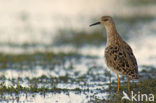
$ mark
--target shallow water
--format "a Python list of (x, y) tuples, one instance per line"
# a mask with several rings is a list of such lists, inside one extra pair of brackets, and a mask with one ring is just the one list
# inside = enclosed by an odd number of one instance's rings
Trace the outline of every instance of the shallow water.
[[(110, 76), (110, 72), (106, 68), (104, 64), (105, 64), (103, 58), (97, 57), (82, 56), (78, 57), (66, 55), (62, 58), (66, 58), (65, 62), (58, 60), (61, 63), (57, 64), (54, 63), (53, 59), (55, 60), (55, 57), (51, 60), (53, 65), (54, 64), (56, 65), (52, 66), (51, 65), (51, 61), (50, 63), (47, 59), (43, 61), (47, 65), (38, 63), (45, 57), (41, 57), (42, 53), (37, 55), (40, 57), (40, 61), (31, 61), (30, 65), (26, 65), (28, 66), (26, 68), (25, 65), (19, 66), (18, 62), (14, 63), (14, 65), (11, 63), (16, 61), (9, 61), (10, 66), (2, 69), (1, 72), (0, 84), (1, 98), (0, 100), (3, 102), (25, 102), (25, 103), (42, 101), (43, 102), (48, 102), (52, 101), (52, 103), (54, 102), (65, 103), (70, 102), (75, 103), (78, 99), (80, 102), (89, 102), (89, 101), (98, 99), (100, 100), (104, 100), (109, 98), (108, 96), (114, 93), (114, 91), (110, 90), (110, 85), (112, 86), (116, 86), (116, 78), (115, 74)], [(150, 71), (151, 69), (156, 67), (149, 67), (139, 66), (139, 71), (142, 71), (142, 69), (149, 68)], [(126, 78), (121, 78), (121, 83), (125, 85)], [(156, 78), (154, 71), (153, 74), (148, 74), (151, 78)], [(142, 77), (144, 77), (144, 79), (148, 79), (144, 76), (148, 73), (141, 73)], [(21, 63), (25, 62), (29, 62), (26, 58), (23, 62), (22, 60)], [(35, 58), (37, 56), (31, 55), (31, 58)], [(11, 69), (13, 68), (16, 63), (16, 69)], [(31, 66), (31, 64), (33, 64), (35, 65)], [(110, 80), (111, 77), (111, 82)]]
[[(40, 0), (28, 0), (26, 1), (22, 0), (2, 1), (0, 3), (0, 11), (1, 15), (0, 24), (0, 87), (0, 102), (5, 103), (40, 103), (90, 103), (99, 102), (111, 99), (111, 95), (115, 94), (116, 90), (115, 89), (117, 80), (115, 74), (110, 75), (109, 69), (106, 67), (104, 59), (104, 51), (106, 39), (106, 35), (103, 27), (99, 26), (91, 28), (87, 26), (95, 22), (103, 15), (109, 15), (113, 16), (119, 32), (124, 39), (130, 44), (137, 59), (139, 67), (139, 71), (142, 78), (138, 81), (132, 81), (138, 83), (145, 80), (149, 77), (155, 79), (156, 57), (156, 12), (155, 14), (156, 4), (154, 0), (146, 5), (142, 2), (135, 2), (120, 0), (113, 0), (105, 1), (97, 0), (96, 2), (92, 0), (78, 0), (80, 1), (72, 0), (67, 1), (65, 0), (48, 0), (44, 1)], [(75, 46), (77, 42), (70, 42), (69, 44), (65, 44), (55, 45), (55, 40), (64, 40), (70, 36), (72, 41), (72, 39), (76, 40), (73, 35), (80, 33), (85, 33), (88, 35), (98, 30), (104, 37), (102, 41), (89, 41), (91, 36), (84, 37), (80, 37), (80, 39), (84, 38), (84, 44), (80, 47)], [(121, 76), (121, 84), (124, 85), (127, 79)], [(99, 45), (91, 45), (95, 42)], [(61, 33), (66, 34), (63, 37)]]

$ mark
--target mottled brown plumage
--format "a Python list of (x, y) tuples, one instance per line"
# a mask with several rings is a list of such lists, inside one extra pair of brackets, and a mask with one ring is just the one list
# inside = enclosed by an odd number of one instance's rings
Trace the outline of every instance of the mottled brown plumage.
[(125, 75), (128, 77), (127, 79), (129, 83), (129, 77), (132, 77), (134, 79), (138, 79), (138, 68), (136, 59), (131, 48), (120, 36), (117, 31), (114, 23), (112, 19), (112, 17), (108, 16), (103, 16), (100, 21), (100, 22), (95, 23), (89, 26), (91, 26), (99, 24), (103, 24), (105, 26), (107, 33), (107, 41), (105, 51), (105, 60), (108, 67), (115, 72), (116, 72), (118, 79), (118, 88), (117, 92), (119, 93), (119, 86), (120, 82), (118, 74)]
[(133, 54), (131, 47), (125, 42), (120, 38), (120, 40), (116, 40), (119, 38), (116, 38), (116, 39), (110, 46), (109, 42), (107, 46), (106, 44), (105, 53), (105, 60), (108, 67), (114, 71), (122, 75), (125, 75), (130, 76), (134, 79), (138, 79), (138, 68), (136, 60), (134, 55)]

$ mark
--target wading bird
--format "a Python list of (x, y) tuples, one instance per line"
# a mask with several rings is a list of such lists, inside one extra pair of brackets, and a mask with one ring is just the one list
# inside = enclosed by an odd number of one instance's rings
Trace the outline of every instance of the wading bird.
[(99, 24), (103, 24), (105, 26), (107, 34), (107, 41), (104, 56), (105, 54), (105, 60), (108, 67), (109, 68), (113, 71), (116, 72), (117, 76), (118, 83), (117, 94), (119, 94), (119, 88), (120, 82), (119, 75), (125, 75), (127, 76), (128, 86), (128, 90), (130, 93), (129, 82), (130, 81), (129, 77), (132, 77), (134, 79), (138, 79), (139, 77), (138, 72), (138, 68), (136, 59), (131, 48), (121, 37), (118, 33), (116, 29), (115, 24), (112, 18), (113, 17), (107, 16), (103, 16), (100, 21), (90, 25), (91, 26), (97, 25)]

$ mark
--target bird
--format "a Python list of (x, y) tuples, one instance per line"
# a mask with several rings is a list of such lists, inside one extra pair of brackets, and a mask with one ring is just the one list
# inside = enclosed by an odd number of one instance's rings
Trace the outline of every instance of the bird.
[(119, 90), (120, 82), (119, 75), (125, 75), (127, 78), (128, 91), (130, 92), (130, 78), (135, 79), (133, 80), (139, 79), (138, 67), (136, 59), (133, 53), (133, 51), (129, 45), (129, 44), (124, 41), (117, 31), (115, 24), (112, 17), (110, 16), (102, 16), (100, 20), (97, 22), (90, 25), (90, 27), (93, 26), (101, 24), (105, 26), (107, 37), (106, 45), (104, 53), (105, 61), (108, 68), (112, 71), (116, 73), (117, 77), (118, 84), (117, 89), (117, 94), (119, 94)]

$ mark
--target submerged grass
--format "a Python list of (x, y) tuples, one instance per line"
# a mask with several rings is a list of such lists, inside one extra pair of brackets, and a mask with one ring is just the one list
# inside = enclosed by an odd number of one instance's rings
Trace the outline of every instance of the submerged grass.
[[(109, 94), (109, 90), (99, 89), (94, 90), (88, 89), (90, 88), (86, 89), (75, 88), (71, 89), (65, 88), (61, 88), (54, 86), (51, 88), (44, 86), (38, 87), (34, 85), (32, 85), (28, 87), (24, 87), (19, 84), (18, 83), (16, 87), (14, 86), (6, 86), (3, 84), (0, 85), (0, 94), (3, 95), (7, 93), (11, 94), (15, 94), (17, 95), (21, 93), (40, 93), (46, 95), (46, 93), (61, 93), (68, 94), (70, 92), (74, 92), (78, 94), (85, 93), (87, 97), (87, 93), (91, 92), (92, 91), (93, 95), (89, 95), (91, 96), (87, 98), (90, 98), (88, 102), (95, 103), (131, 103), (131, 102), (127, 100), (122, 100), (121, 102), (122, 95), (123, 97), (122, 91), (124, 91), (128, 93), (127, 88), (127, 87), (126, 83), (122, 83), (120, 87), (120, 91), (119, 96), (117, 96), (116, 91), (117, 88), (116, 85), (112, 85), (111, 87), (111, 91)], [(152, 95), (156, 96), (156, 79), (149, 79), (151, 80), (147, 80), (136, 83), (131, 83), (131, 91), (132, 91), (136, 94), (140, 93), (143, 94), (154, 94)], [(98, 93), (100, 93), (102, 92), (108, 92), (108, 97), (106, 98), (99, 98), (95, 95)], [(143, 102), (146, 103), (150, 103), (148, 102)], [(116, 82), (115, 84), (117, 84)], [(133, 103), (135, 103), (134, 101)]]
[[(59, 72), (63, 69), (66, 73), (63, 75), (54, 76), (49, 74), (36, 77), (23, 77), (11, 78), (7, 78), (7, 75), (0, 76), (0, 95), (4, 97), (6, 99), (5, 95), (8, 94), (15, 94), (19, 95), (22, 93), (40, 93), (46, 96), (46, 93), (50, 93), (54, 94), (59, 93), (68, 94), (68, 95), (72, 92), (78, 95), (82, 95), (81, 94), (85, 95), (88, 100), (88, 102), (95, 103), (129, 103), (129, 101), (123, 100), (125, 101), (121, 101), (121, 97), (123, 96), (122, 91), (128, 92), (127, 91), (127, 83), (126, 83), (124, 78), (120, 78), (122, 82), (121, 81), (120, 90), (120, 96), (116, 95), (117, 84), (116, 80), (113, 80), (111, 84), (110, 82), (110, 77), (112, 77), (107, 70), (102, 67), (104, 66), (94, 64), (93, 62), (89, 62), (84, 65), (87, 65), (87, 71), (82, 74), (75, 70), (75, 65), (71, 63), (68, 67), (64, 67), (64, 62), (69, 61), (74, 58), (80, 61), (85, 58), (93, 59), (97, 59), (97, 57), (91, 56), (82, 55), (78, 53), (63, 53), (43, 52), (34, 52), (36, 53), (28, 54), (0, 54), (0, 61), (1, 65), (0, 66), (4, 71), (8, 69), (15, 69), (19, 70), (26, 67), (22, 67), (27, 64), (27, 68), (32, 69), (36, 66), (40, 65), (41, 66), (48, 66), (48, 68), (52, 68), (54, 69), (49, 69), (55, 73), (55, 72)], [(141, 78), (144, 78), (136, 82), (132, 82), (131, 85), (131, 90), (132, 90), (136, 93), (141, 92), (139, 93), (144, 93), (148, 94), (153, 93), (156, 97), (156, 78), (155, 73), (156, 75), (156, 70), (155, 66), (146, 65), (142, 65), (141, 68), (145, 69), (140, 72)], [(62, 68), (58, 68), (54, 67), (60, 65), (62, 66)], [(106, 96), (98, 96), (101, 94), (106, 94)], [(0, 97), (0, 100), (2, 100), (2, 97)], [(93, 65), (88, 65), (91, 64)]]
[(77, 60), (78, 60), (83, 57), (86, 58), (96, 58), (95, 56), (83, 55), (75, 52), (65, 53), (62, 52), (58, 53), (51, 52), (47, 51), (48, 52), (37, 52), (29, 54), (8, 54), (0, 53), (0, 70), (5, 69), (33, 69), (36, 65), (40, 65), (46, 67), (46, 65), (51, 65), (51, 69), (52, 68), (57, 65), (63, 65), (65, 61), (70, 60), (73, 58)]
[(144, 6), (156, 4), (156, 1), (154, 0), (135, 0), (137, 1), (128, 0), (127, 4), (130, 4), (135, 6), (139, 6), (146, 5)]
[[(138, 95), (145, 94), (150, 95), (148, 94), (153, 94), (154, 96), (155, 97), (156, 97), (156, 86), (155, 87), (156, 83), (156, 79), (150, 79), (136, 83), (131, 83), (131, 91), (133, 91), (133, 93)], [(118, 97), (115, 92), (115, 95), (110, 95), (109, 100), (105, 100), (108, 101), (105, 103), (142, 103), (142, 102), (145, 103), (152, 103), (152, 102), (148, 100), (148, 101), (143, 100), (145, 101), (141, 101), (143, 102), (136, 101), (122, 100), (120, 99), (124, 96), (123, 95), (122, 91), (124, 91), (128, 94), (129, 94), (127, 90), (127, 85), (121, 85), (120, 88), (120, 92)], [(116, 90), (117, 90), (117, 87), (112, 87)], [(156, 101), (156, 98), (155, 99), (154, 97), (154, 101)], [(136, 95), (137, 101), (138, 99), (138, 98)], [(96, 103), (96, 100), (95, 101)]]
[[(106, 82), (102, 80), (110, 77), (108, 76), (110, 75), (105, 75), (104, 77), (100, 77), (100, 75), (96, 74), (90, 69), (89, 68), (87, 74), (82, 75), (77, 78), (74, 77), (76, 76), (66, 75), (57, 77), (42, 75), (41, 77), (35, 78), (37, 77), (31, 78), (28, 77), (24, 78), (15, 78), (9, 79), (9, 81), (14, 85), (9, 86), (5, 85), (5, 81), (7, 81), (8, 79), (4, 76), (1, 76), (0, 80), (3, 81), (0, 85), (0, 91), (1, 95), (5, 95), (6, 93), (10, 94), (14, 94), (14, 93), (18, 95), (21, 93), (40, 93), (46, 95), (46, 93), (53, 93), (53, 94), (57, 93), (61, 93), (68, 94), (71, 92), (73, 92), (77, 94), (77, 95), (84, 94), (87, 96), (85, 97), (90, 99), (89, 100), (88, 102), (93, 103), (132, 103), (127, 100), (125, 100), (121, 101), (122, 95), (123, 97), (122, 91), (124, 91), (127, 93), (128, 93), (127, 88), (127, 82), (123, 81), (120, 86), (120, 92), (118, 97), (116, 93), (117, 87), (117, 82), (115, 81), (112, 82), (111, 85), (109, 83), (103, 84), (100, 83), (102, 82)], [(152, 95), (156, 96), (156, 79), (149, 76), (147, 76), (147, 78), (143, 80), (139, 80), (138, 82), (131, 82), (130, 89), (136, 94), (140, 93), (143, 94), (154, 94)], [(75, 85), (79, 85), (73, 88), (62, 88), (58, 86), (60, 84)], [(144, 69), (140, 74), (144, 73), (143, 74), (144, 76), (149, 75), (151, 72), (156, 71), (156, 69), (152, 69), (148, 71), (147, 70), (145, 75), (144, 72), (145, 74)], [(97, 94), (101, 94), (99, 93), (107, 93), (107, 96), (102, 98), (98, 98)], [(29, 83), (28, 84), (28, 86), (25, 86), (21, 85), (25, 82)], [(102, 79), (96, 79), (97, 77)], [(107, 86), (108, 86), (108, 88), (104, 88)], [(92, 93), (90, 96), (89, 93)], [(150, 103), (148, 102), (143, 102), (146, 103)]]
[(100, 45), (105, 43), (106, 39), (106, 35), (104, 35), (104, 32), (97, 31), (89, 32), (83, 31), (67, 30), (59, 30), (58, 36), (56, 36), (56, 38), (54, 42), (55, 44), (53, 45), (71, 45), (75, 47), (80, 47), (88, 45), (92, 45), (95, 46)]

